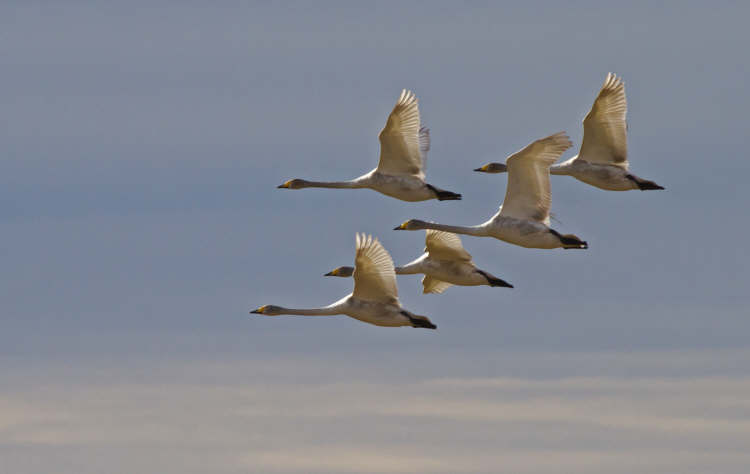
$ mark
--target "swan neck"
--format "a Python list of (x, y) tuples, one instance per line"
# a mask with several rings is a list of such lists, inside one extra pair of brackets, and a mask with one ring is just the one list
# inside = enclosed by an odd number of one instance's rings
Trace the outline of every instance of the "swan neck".
[(551, 175), (565, 175), (569, 174), (567, 168), (567, 167), (562, 164), (555, 164), (551, 166), (550, 167), (549, 171)]
[(424, 273), (423, 264), (424, 260), (427, 258), (427, 254), (424, 254), (413, 261), (401, 266), (395, 268), (395, 273), (401, 275), (417, 274)]
[(401, 266), (395, 267), (395, 273), (398, 275), (406, 275), (422, 273), (420, 269), (418, 264), (414, 262)]
[(459, 234), (478, 236), (486, 236), (487, 234), (484, 228), (480, 226), (458, 226), (441, 224), (433, 223), (427, 223), (423, 224), (424, 228), (449, 232)]
[(328, 182), (307, 181), (304, 187), (325, 188), (346, 189), (359, 188), (364, 187), (357, 181), (350, 181)]
[(337, 306), (330, 306), (322, 308), (304, 309), (281, 308), (281, 314), (290, 315), (315, 316), (319, 316), (334, 315), (341, 314)]

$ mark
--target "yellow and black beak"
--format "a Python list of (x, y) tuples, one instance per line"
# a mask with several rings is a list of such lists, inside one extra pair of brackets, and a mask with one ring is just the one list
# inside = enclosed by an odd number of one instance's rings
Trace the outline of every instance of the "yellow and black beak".
[(407, 225), (409, 221), (405, 221), (400, 225), (394, 228), (393, 230), (406, 230), (407, 226)]
[(479, 168), (475, 169), (474, 170), (474, 171), (479, 172), (487, 172), (489, 168), (489, 166), (491, 165), (487, 164)]
[(266, 305), (264, 305), (250, 312), (252, 314), (264, 314), (265, 308), (266, 310)]
[(340, 272), (339, 268), (337, 268), (333, 270), (323, 275), (326, 276), (338, 276)]
[(276, 187), (279, 188), (290, 188), (292, 180), (290, 180)]

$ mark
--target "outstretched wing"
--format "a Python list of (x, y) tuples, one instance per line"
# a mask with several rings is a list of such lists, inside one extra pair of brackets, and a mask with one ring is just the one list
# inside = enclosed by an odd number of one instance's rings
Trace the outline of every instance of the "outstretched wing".
[(354, 287), (353, 296), (363, 300), (394, 304), (398, 302), (398, 293), (393, 262), (390, 256), (377, 239), (363, 234), (356, 234), (356, 248), (355, 267), (353, 275), (354, 279)]
[(615, 165), (627, 168), (627, 125), (626, 121), (627, 105), (624, 82), (613, 73), (609, 73), (590, 111), (583, 121), (584, 133), (580, 152), (578, 158), (588, 162)]
[(453, 233), (437, 230), (427, 229), (425, 241), (426, 245), (425, 251), (433, 258), (437, 260), (452, 260), (470, 262), (472, 259), (471, 255), (463, 248), (461, 241), (458, 235)]
[(420, 117), (417, 99), (413, 92), (404, 89), (400, 97), (388, 118), (386, 125), (379, 135), (381, 147), (380, 158), (377, 170), (385, 174), (398, 175), (414, 175), (424, 178), (424, 168), (426, 153), (429, 148), (429, 130), (420, 126)]
[(549, 225), (549, 213), (551, 198), (550, 193), (549, 170), (550, 165), (556, 161), (564, 151), (571, 147), (572, 143), (564, 131), (535, 141), (523, 149), (507, 158), (508, 183), (500, 214), (504, 216), (541, 222)]
[(434, 293), (439, 294), (444, 292), (449, 287), (453, 286), (453, 284), (440, 280), (430, 276), (425, 275), (422, 280), (423, 288), (423, 293), (427, 294), (430, 293)]

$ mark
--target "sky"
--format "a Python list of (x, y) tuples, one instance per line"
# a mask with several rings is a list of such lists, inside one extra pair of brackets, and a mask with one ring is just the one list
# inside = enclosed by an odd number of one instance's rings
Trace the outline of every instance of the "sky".
[[(409, 2), (390, 3), (154, 2), (109, 4), (75, 2), (4, 2), (0, 7), (0, 236), (0, 470), (13, 473), (368, 472), (743, 472), (750, 461), (750, 364), (750, 257), (745, 246), (747, 152), (747, 5), (741, 2), (575, 3)], [(583, 119), (608, 71), (624, 77), (628, 100), (628, 146), (632, 172), (666, 187), (664, 192), (606, 192), (566, 177), (552, 177), (553, 228), (588, 240), (588, 251), (524, 249), (492, 239), (462, 238), (478, 266), (515, 285), (514, 289), (454, 286), (442, 295), (423, 295), (418, 275), (398, 278), (403, 307), (431, 318), (439, 330), (375, 327), (348, 318), (258, 317), (247, 312), (265, 303), (301, 308), (327, 305), (351, 292), (352, 281), (321, 276), (335, 267), (353, 263), (355, 232), (373, 233), (400, 265), (420, 255), (425, 234), (390, 230), (409, 217), (471, 226), (493, 216), (504, 196), (506, 176), (471, 172), (485, 162), (501, 160), (534, 140), (562, 130), (580, 147)], [(432, 139), (427, 175), (430, 184), (464, 194), (462, 201), (406, 203), (366, 190), (277, 190), (286, 179), (343, 180), (362, 175), (377, 165), (378, 134), (403, 87), (415, 91)]]

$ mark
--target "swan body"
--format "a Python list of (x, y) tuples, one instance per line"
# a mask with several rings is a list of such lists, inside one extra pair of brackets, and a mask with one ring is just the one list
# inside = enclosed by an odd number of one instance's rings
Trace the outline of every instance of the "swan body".
[(445, 200), (461, 200), (461, 195), (432, 186), (425, 181), (425, 164), (430, 145), (429, 129), (421, 126), (417, 98), (411, 91), (403, 90), (387, 121), (386, 125), (379, 135), (381, 150), (378, 167), (370, 172), (351, 181), (331, 182), (321, 182), (298, 179), (289, 180), (277, 187), (289, 189), (318, 188), (353, 189), (367, 188), (398, 199), (412, 202), (432, 199)]
[[(614, 74), (609, 73), (590, 111), (583, 121), (584, 135), (579, 154), (569, 160), (550, 166), (550, 174), (571, 176), (583, 182), (602, 189), (612, 191), (643, 190), (660, 190), (665, 188), (651, 181), (641, 178), (630, 172), (627, 156), (627, 105), (624, 82)], [(490, 163), (474, 170), (489, 173), (501, 173), (507, 171), (505, 165), (498, 163)]]
[[(394, 268), (396, 275), (421, 274), (425, 275), (422, 280), (424, 293), (441, 293), (452, 285), (467, 286), (489, 285), (495, 287), (514, 287), (510, 284), (485, 271), (478, 269), (472, 260), (471, 256), (463, 247), (459, 238), (456, 234), (428, 229), (426, 233), (426, 244), (425, 253), (413, 261), (403, 266)], [(339, 267), (325, 275), (347, 277), (352, 275), (353, 267)]]
[(390, 327), (407, 326), (433, 329), (437, 328), (427, 317), (414, 314), (404, 309), (399, 302), (393, 263), (390, 256), (377, 239), (357, 233), (355, 265), (353, 274), (355, 283), (353, 292), (336, 302), (323, 308), (303, 309), (295, 309), (272, 305), (263, 305), (250, 313), (269, 316), (288, 315), (315, 316), (346, 315), (363, 322), (379, 326)]
[(408, 220), (393, 230), (407, 230), (432, 229), (461, 234), (486, 237), (493, 237), (522, 247), (546, 249), (561, 248), (589, 248), (586, 242), (571, 234), (563, 235), (549, 227), (550, 222), (549, 213), (551, 202), (549, 179), (549, 167), (572, 143), (563, 131), (545, 138), (537, 140), (507, 159), (508, 181), (505, 198), (498, 212), (485, 223), (475, 226), (458, 226), (438, 224), (417, 220)]

